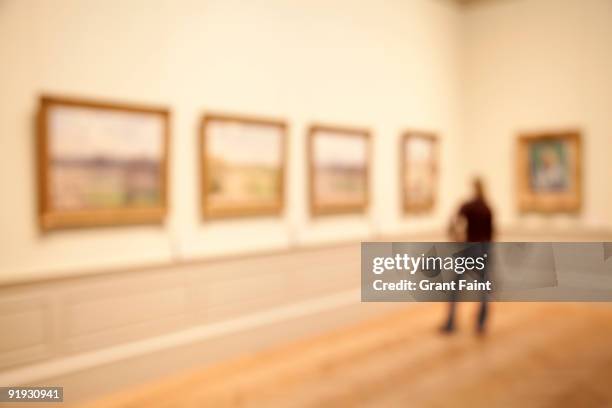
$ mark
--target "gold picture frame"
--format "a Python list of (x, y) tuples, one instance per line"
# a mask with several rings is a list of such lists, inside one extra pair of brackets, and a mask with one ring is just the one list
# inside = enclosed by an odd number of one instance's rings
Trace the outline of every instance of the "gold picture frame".
[(200, 135), (201, 203), (201, 214), (206, 220), (239, 217), (264, 216), (280, 216), (284, 210), (287, 124), (282, 120), (251, 116), (227, 114), (207, 114), (202, 117)]
[(579, 131), (572, 130), (568, 131), (556, 131), (521, 134), (518, 139), (517, 179), (518, 185), (518, 207), (521, 212), (538, 212), (545, 213), (568, 212), (577, 212), (581, 209), (582, 194), (581, 165), (582, 155), (581, 136)]
[(41, 97), (38, 115), (37, 145), (39, 208), (39, 224), (42, 230), (115, 225), (161, 223), (168, 209), (168, 148), (170, 133), (170, 112), (163, 108), (46, 95)]
[(419, 131), (405, 131), (400, 138), (400, 182), (401, 204), (404, 214), (424, 213), (432, 210), (435, 206), (438, 187), (438, 165), (439, 145), (438, 138), (434, 133)]
[(314, 125), (309, 128), (307, 138), (309, 194), (309, 201), (310, 213), (314, 216), (344, 214), (356, 214), (365, 213), (368, 207), (369, 201), (370, 134), (369, 130), (339, 126), (319, 125)]

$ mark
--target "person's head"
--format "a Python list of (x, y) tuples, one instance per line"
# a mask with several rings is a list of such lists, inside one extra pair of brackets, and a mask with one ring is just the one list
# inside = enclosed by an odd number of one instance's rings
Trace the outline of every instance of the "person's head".
[(473, 182), (474, 196), (479, 199), (484, 199), (485, 194), (484, 191), (484, 186), (482, 181), (483, 180), (478, 177), (473, 178)]
[(553, 148), (546, 148), (548, 149), (544, 149), (541, 153), (541, 156), (542, 164), (545, 169), (553, 168), (559, 164), (559, 157), (555, 149)]

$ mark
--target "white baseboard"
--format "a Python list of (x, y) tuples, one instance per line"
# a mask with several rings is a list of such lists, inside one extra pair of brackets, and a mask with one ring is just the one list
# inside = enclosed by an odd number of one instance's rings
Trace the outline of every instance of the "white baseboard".
[(80, 354), (63, 358), (54, 359), (0, 372), (0, 383), (4, 386), (16, 386), (35, 383), (49, 379), (111, 363), (205, 340), (234, 334), (247, 330), (267, 325), (339, 308), (360, 302), (360, 289), (353, 289), (331, 295), (291, 304), (225, 321), (197, 326), (184, 330)]

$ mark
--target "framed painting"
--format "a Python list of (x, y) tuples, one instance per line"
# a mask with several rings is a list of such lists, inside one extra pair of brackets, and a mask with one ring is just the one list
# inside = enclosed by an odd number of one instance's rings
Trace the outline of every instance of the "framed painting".
[(401, 186), (402, 206), (404, 213), (418, 213), (432, 210), (435, 204), (438, 185), (438, 141), (436, 136), (430, 133), (409, 131), (404, 133), (400, 139), (400, 165), (401, 173), (400, 180)]
[(40, 102), (38, 132), (39, 205), (41, 228), (45, 230), (62, 228), (143, 223), (162, 223), (167, 209), (167, 169), (170, 113), (167, 109), (56, 97), (43, 96)]
[(308, 148), (310, 203), (310, 211), (312, 215), (319, 215), (353, 213), (362, 213), (366, 211), (369, 199), (369, 183), (368, 179), (369, 165), (369, 150), (370, 136), (368, 130), (316, 125), (310, 128), (308, 136)]
[(581, 204), (581, 140), (580, 133), (576, 131), (568, 131), (566, 132), (548, 132), (521, 135), (518, 140), (517, 178), (518, 182), (518, 203), (520, 211), (547, 212), (574, 212), (579, 211)]
[(207, 219), (247, 216), (270, 216), (282, 214), (284, 201), (285, 149), (287, 126), (284, 121), (261, 118), (219, 114), (203, 116), (201, 130), (201, 136), (202, 214)]

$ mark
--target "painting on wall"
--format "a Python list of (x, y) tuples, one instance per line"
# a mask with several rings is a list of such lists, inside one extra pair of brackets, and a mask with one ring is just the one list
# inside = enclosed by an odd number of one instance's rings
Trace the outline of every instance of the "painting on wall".
[(423, 212), (432, 210), (435, 204), (438, 179), (437, 168), (438, 146), (437, 139), (435, 135), (429, 133), (419, 132), (406, 132), (401, 139), (400, 153), (401, 173), (400, 181), (401, 183), (402, 206), (405, 213), (412, 213)]
[(202, 121), (201, 140), (202, 184), (202, 214), (207, 219), (248, 216), (278, 215), (282, 213), (284, 197), (285, 142), (287, 125), (281, 121), (250, 117), (223, 115), (206, 115)]
[(518, 193), (519, 207), (521, 211), (549, 212), (570, 212), (579, 211), (581, 204), (581, 141), (579, 132), (572, 131), (568, 132), (554, 132), (523, 135), (519, 137), (518, 150)]
[(368, 202), (369, 131), (365, 130), (325, 126), (312, 126), (308, 138), (310, 193), (310, 204), (311, 214), (317, 215), (365, 212)]
[(40, 225), (44, 229), (139, 223), (158, 223), (162, 221), (166, 211), (167, 175), (167, 147), (169, 135), (169, 112), (164, 109), (52, 97), (42, 97), (40, 106), (38, 140)]

